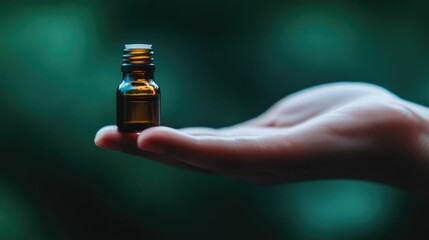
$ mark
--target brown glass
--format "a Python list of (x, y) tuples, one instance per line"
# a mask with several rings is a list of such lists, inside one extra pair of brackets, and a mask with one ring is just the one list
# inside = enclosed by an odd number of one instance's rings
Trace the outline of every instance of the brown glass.
[(153, 70), (132, 70), (128, 72), (123, 72), (123, 80), (117, 90), (117, 124), (119, 131), (128, 132), (139, 132), (147, 128), (160, 125), (160, 89), (153, 79)]

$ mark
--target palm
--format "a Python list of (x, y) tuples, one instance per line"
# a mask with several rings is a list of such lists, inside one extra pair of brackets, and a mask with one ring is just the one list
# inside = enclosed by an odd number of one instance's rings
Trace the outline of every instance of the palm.
[(108, 148), (115, 148), (133, 154), (176, 166), (240, 178), (259, 183), (274, 183), (313, 179), (346, 177), (351, 178), (362, 178), (385, 182), (398, 173), (402, 166), (399, 160), (409, 153), (414, 145), (413, 141), (415, 120), (414, 115), (405, 102), (381, 88), (365, 84), (332, 84), (304, 90), (281, 100), (261, 116), (243, 123), (221, 129), (199, 128), (189, 128), (178, 130), (165, 127), (157, 127), (146, 130), (139, 135), (118, 133), (115, 128), (105, 128), (98, 136), (98, 145)]

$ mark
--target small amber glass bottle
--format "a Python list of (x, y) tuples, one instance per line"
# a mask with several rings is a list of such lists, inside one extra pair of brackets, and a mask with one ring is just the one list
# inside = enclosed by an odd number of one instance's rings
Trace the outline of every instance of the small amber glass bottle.
[(117, 90), (116, 98), (117, 106), (117, 125), (119, 131), (128, 132), (139, 132), (147, 128), (160, 125), (160, 88), (154, 81), (154, 76), (155, 66), (153, 63), (153, 56), (152, 45), (144, 44), (127, 44), (124, 49), (122, 69), (123, 76), (122, 81)]

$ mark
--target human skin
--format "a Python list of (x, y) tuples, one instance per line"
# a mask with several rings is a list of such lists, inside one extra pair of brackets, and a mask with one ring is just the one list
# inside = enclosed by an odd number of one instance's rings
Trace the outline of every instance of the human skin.
[(100, 129), (95, 138), (96, 145), (102, 148), (116, 150), (161, 162), (178, 167), (237, 178), (264, 185), (323, 179), (358, 179), (378, 182), (402, 188), (429, 196), (429, 152), (428, 138), (429, 128), (429, 112), (427, 108), (400, 98), (381, 87), (365, 83), (349, 83), (345, 82), (317, 86), (296, 93), (282, 99), (260, 116), (242, 123), (218, 129), (198, 127), (175, 129), (163, 126), (150, 128), (139, 134), (119, 132), (115, 126), (108, 126)]

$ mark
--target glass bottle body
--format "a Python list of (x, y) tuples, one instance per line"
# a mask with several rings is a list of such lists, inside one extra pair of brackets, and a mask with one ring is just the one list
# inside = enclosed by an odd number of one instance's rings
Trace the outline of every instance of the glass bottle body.
[(160, 89), (153, 79), (153, 71), (147, 70), (135, 70), (123, 73), (123, 79), (117, 90), (116, 96), (117, 110), (117, 125), (119, 131), (128, 132), (140, 132), (147, 128), (160, 125)]

